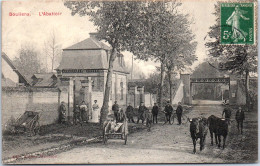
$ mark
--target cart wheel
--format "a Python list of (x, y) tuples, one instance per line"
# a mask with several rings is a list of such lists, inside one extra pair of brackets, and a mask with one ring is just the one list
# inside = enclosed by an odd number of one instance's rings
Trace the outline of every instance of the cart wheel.
[(124, 145), (126, 145), (127, 141), (127, 135), (124, 135), (124, 141), (125, 139)]

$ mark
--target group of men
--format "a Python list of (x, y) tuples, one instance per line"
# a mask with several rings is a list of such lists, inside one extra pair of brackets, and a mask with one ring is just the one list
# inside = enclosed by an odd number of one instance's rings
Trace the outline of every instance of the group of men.
[(86, 101), (82, 101), (81, 105), (79, 106), (77, 103), (73, 111), (73, 124), (77, 125), (78, 121), (82, 126), (82, 122), (83, 122), (87, 123), (89, 118), (89, 110), (85, 102)]
[[(137, 113), (137, 119), (136, 123), (139, 123), (140, 119), (144, 124), (145, 119), (148, 126), (151, 123), (158, 123), (158, 118), (159, 108), (156, 102), (154, 105), (152, 109), (150, 110), (145, 106), (143, 102), (141, 102)], [(168, 122), (171, 123), (171, 117), (173, 113), (174, 110), (169, 101), (168, 101), (164, 109), (166, 120), (165, 124), (166, 123)], [(134, 118), (135, 113), (134, 112), (134, 108), (129, 102), (129, 105), (127, 106), (125, 114), (129, 122), (131, 122), (135, 123)], [(183, 111), (183, 109), (181, 103), (182, 102), (179, 102), (176, 111), (176, 113), (179, 126), (181, 123), (181, 119)], [(112, 110), (117, 122), (119, 119), (119, 115), (120, 109), (119, 111), (119, 106), (117, 103), (117, 101), (116, 100), (112, 107)]]

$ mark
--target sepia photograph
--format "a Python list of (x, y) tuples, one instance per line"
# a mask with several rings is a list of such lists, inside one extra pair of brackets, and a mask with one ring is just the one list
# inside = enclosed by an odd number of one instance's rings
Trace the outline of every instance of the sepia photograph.
[(2, 164), (176, 164), (245, 164), (258, 163), (258, 25), (258, 2), (254, 0), (210, 0), (132, 0), (128, 1), (63, 0), (7, 0), (1, 2), (2, 34), (1, 66), (2, 70), (1, 88)]

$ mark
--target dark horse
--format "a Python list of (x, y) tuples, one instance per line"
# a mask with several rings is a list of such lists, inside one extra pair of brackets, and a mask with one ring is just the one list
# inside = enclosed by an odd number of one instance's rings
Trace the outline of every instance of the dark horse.
[(200, 139), (200, 150), (201, 152), (204, 148), (206, 137), (208, 130), (208, 123), (206, 118), (193, 118), (191, 121), (189, 118), (190, 124), (190, 131), (193, 142), (194, 148), (193, 152), (195, 155), (196, 151), (196, 142), (199, 137)]
[(221, 147), (221, 136), (223, 136), (223, 149), (225, 148), (225, 144), (226, 138), (228, 134), (228, 125), (229, 121), (222, 118), (219, 118), (213, 115), (211, 115), (208, 119), (210, 133), (211, 139), (211, 145), (213, 145), (213, 132), (215, 135), (215, 141), (217, 146), (218, 144), (218, 147)]

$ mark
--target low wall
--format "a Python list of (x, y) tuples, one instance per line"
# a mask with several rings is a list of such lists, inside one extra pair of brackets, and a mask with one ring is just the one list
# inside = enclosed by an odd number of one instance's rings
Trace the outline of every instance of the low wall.
[(36, 111), (41, 110), (40, 123), (40, 125), (45, 125), (49, 124), (54, 123), (57, 121), (58, 117), (58, 113), (59, 101), (60, 91), (56, 88), (37, 88), (15, 87), (4, 87), (6, 88), (2, 88), (2, 128), (5, 129), (5, 126), (8, 120), (12, 118), (16, 119), (20, 117), (25, 111)]

